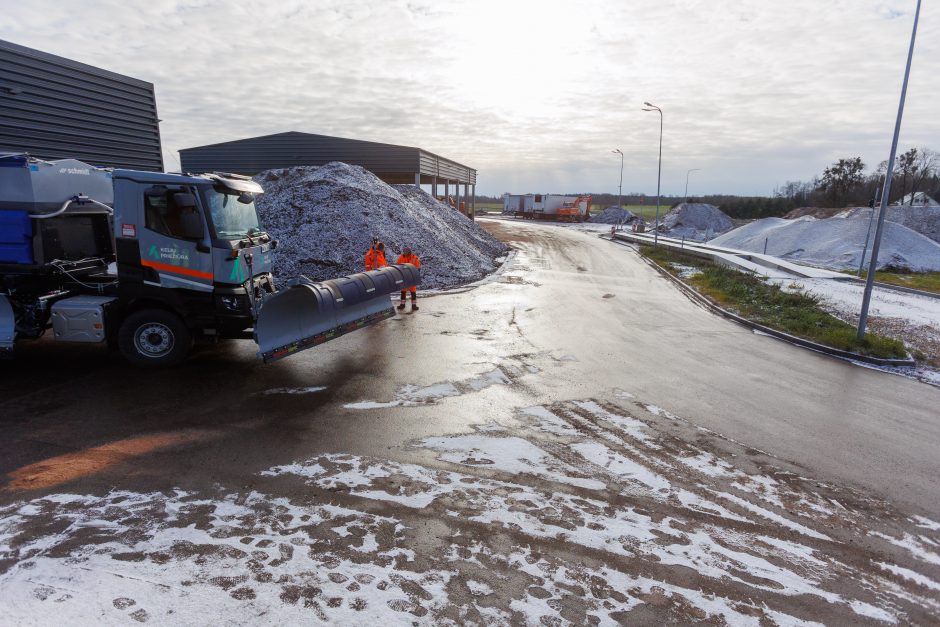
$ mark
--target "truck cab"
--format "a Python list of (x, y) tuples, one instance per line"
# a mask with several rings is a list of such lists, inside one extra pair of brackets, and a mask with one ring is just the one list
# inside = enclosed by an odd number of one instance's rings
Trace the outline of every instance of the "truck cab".
[[(253, 199), (264, 191), (259, 185), (246, 177), (220, 174), (189, 176), (121, 170), (113, 172), (115, 250), (118, 294), (126, 311), (155, 307), (169, 309), (183, 320), (191, 333), (218, 338), (245, 337), (244, 332), (252, 326), (255, 303), (274, 291), (271, 252), (277, 243), (261, 228)], [(166, 348), (167, 329), (143, 325), (131, 339), (144, 352), (162, 353)]]
[(131, 362), (143, 366), (175, 364), (186, 357), (193, 339), (251, 337), (257, 302), (274, 292), (271, 252), (277, 243), (261, 227), (253, 200), (264, 190), (250, 178), (227, 174), (187, 175), (99, 168), (73, 160), (45, 161), (22, 155), (4, 155), (0, 157), (0, 353), (12, 353), (14, 340), (40, 338), (50, 327), (58, 341), (108, 342), (118, 347)]

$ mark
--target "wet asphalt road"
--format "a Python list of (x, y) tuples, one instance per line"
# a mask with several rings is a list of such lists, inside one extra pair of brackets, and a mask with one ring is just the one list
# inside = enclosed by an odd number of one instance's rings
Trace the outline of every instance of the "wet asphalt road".
[[(136, 490), (201, 489), (218, 483), (248, 488), (261, 470), (324, 453), (341, 452), (411, 461), (406, 443), (416, 438), (459, 432), (527, 406), (584, 398), (603, 398), (618, 388), (742, 443), (792, 463), (814, 476), (856, 487), (927, 515), (940, 515), (940, 388), (851, 365), (756, 334), (698, 308), (629, 250), (573, 228), (484, 220), (485, 226), (517, 250), (507, 268), (491, 281), (472, 289), (422, 299), (420, 312), (404, 315), (272, 365), (261, 365), (248, 341), (203, 348), (184, 366), (170, 371), (139, 371), (95, 346), (56, 346), (47, 340), (23, 347), (15, 363), (3, 363), (0, 384), (0, 475), (6, 479), (0, 502), (61, 491), (93, 493), (116, 487)], [(540, 371), (511, 386), (492, 386), (435, 404), (362, 409), (343, 406), (369, 401), (387, 405), (405, 387), (466, 382), (504, 361), (522, 358)], [(270, 393), (314, 386), (326, 389), (308, 394)]]
[(16, 362), (0, 364), (0, 613), (14, 624), (203, 624), (207, 615), (227, 624), (691, 624), (787, 624), (810, 619), (830, 624), (929, 623), (940, 609), (940, 500), (937, 489), (940, 389), (825, 357), (743, 329), (694, 305), (629, 249), (573, 228), (492, 220), (483, 225), (515, 248), (503, 271), (477, 286), (419, 300), (421, 308), (266, 367), (256, 359), (253, 343), (236, 341), (202, 349), (177, 370), (137, 371), (98, 347), (37, 343), (23, 347)]

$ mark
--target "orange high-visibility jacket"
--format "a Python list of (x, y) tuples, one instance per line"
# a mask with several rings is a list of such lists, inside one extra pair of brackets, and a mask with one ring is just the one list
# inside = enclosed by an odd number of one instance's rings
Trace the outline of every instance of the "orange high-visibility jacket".
[[(408, 263), (412, 264), (417, 268), (421, 268), (421, 262), (417, 255), (413, 254), (407, 256), (403, 255), (399, 256), (396, 262), (397, 264)], [(410, 286), (408, 289), (413, 292), (416, 292), (416, 286)]]
[(385, 267), (388, 265), (384, 253), (374, 248), (370, 248), (365, 255), (364, 260), (364, 264), (367, 271)]

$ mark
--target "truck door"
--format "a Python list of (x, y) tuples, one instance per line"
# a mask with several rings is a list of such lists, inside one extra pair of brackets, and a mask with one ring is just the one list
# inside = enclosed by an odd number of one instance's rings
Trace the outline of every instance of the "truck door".
[(159, 287), (192, 290), (209, 293), (213, 291), (213, 274), (211, 252), (207, 236), (206, 223), (194, 188), (187, 186), (155, 185), (144, 190), (144, 216), (145, 224), (140, 236), (140, 249), (141, 265), (152, 269), (158, 275)]

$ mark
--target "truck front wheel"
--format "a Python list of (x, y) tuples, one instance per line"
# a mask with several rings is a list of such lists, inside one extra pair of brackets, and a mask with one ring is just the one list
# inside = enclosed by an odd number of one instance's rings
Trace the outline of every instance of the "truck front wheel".
[(133, 313), (125, 319), (120, 328), (118, 338), (119, 348), (124, 357), (134, 365), (145, 367), (163, 367), (177, 365), (187, 358), (192, 342), (191, 334), (179, 317), (170, 312), (158, 309), (147, 309)]

